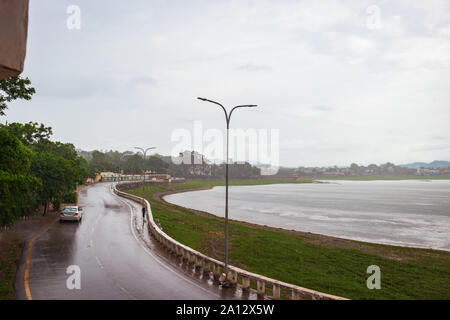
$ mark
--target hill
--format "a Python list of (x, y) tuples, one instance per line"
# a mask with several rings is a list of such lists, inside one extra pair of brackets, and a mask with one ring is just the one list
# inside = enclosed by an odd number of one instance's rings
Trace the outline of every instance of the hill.
[(424, 167), (427, 168), (446, 168), (450, 166), (450, 161), (436, 160), (429, 163), (421, 162), (415, 162), (413, 163), (400, 165), (401, 167), (416, 168)]

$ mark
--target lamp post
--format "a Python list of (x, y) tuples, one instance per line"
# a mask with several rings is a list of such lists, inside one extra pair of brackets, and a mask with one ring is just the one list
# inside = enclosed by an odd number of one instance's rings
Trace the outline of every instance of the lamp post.
[[(157, 147), (150, 147), (146, 149), (144, 149), (139, 147), (135, 147), (133, 148), (140, 150), (143, 154), (143, 158), (145, 162), (146, 156), (147, 151), (151, 149), (155, 149)], [(143, 181), (142, 196), (144, 199), (144, 195), (145, 179), (145, 167), (144, 168), (144, 177)], [(143, 164), (145, 165), (145, 163)]]
[(197, 98), (202, 101), (209, 102), (215, 104), (219, 106), (223, 109), (225, 115), (227, 132), (226, 149), (226, 157), (225, 168), (226, 166), (225, 175), (226, 182), (225, 205), (225, 279), (224, 284), (228, 286), (228, 245), (229, 241), (228, 228), (228, 198), (229, 176), (228, 172), (229, 158), (229, 127), (231, 116), (234, 110), (238, 108), (251, 107), (257, 107), (257, 105), (240, 105), (233, 107), (229, 113), (227, 111), (223, 105), (215, 101), (199, 97)]

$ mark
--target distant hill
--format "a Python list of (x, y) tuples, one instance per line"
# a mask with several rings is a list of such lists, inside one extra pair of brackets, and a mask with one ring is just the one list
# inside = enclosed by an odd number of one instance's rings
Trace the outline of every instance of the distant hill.
[(401, 167), (416, 168), (424, 167), (427, 168), (446, 168), (450, 166), (450, 161), (436, 160), (429, 163), (421, 162), (415, 162), (413, 163), (400, 165)]

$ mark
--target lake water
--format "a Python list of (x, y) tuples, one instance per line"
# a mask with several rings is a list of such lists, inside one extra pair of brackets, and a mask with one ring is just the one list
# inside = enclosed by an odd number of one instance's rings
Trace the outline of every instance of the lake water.
[[(256, 186), (230, 186), (229, 211), (229, 218), (258, 224), (310, 232), (370, 242), (439, 249), (450, 251), (450, 180), (407, 180), (403, 181), (331, 181), (327, 183), (260, 185)], [(213, 189), (168, 195), (164, 200), (178, 205), (211, 213), (220, 216), (224, 216), (225, 187), (214, 187)]]

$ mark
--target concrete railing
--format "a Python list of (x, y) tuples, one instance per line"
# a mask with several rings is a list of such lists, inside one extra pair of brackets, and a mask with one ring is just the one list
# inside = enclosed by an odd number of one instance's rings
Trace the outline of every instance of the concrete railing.
[[(135, 201), (146, 207), (146, 211), (149, 230), (155, 239), (167, 250), (175, 254), (188, 262), (193, 264), (195, 268), (205, 273), (210, 273), (212, 269), (214, 278), (219, 278), (221, 274), (221, 270), (224, 269), (224, 263), (203, 254), (174, 240), (160, 229), (154, 221), (149, 202), (146, 199), (118, 190), (114, 184), (113, 191), (120, 196)], [(228, 265), (228, 280), (235, 285), (239, 285), (245, 290), (250, 290), (251, 279), (255, 282), (258, 295), (266, 295), (266, 285), (272, 288), (270, 297), (274, 299), (280, 299), (281, 291), (288, 292), (291, 299), (296, 300), (300, 299), (319, 300), (347, 300), (347, 299), (294, 285), (249, 272), (240, 268)]]

